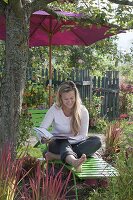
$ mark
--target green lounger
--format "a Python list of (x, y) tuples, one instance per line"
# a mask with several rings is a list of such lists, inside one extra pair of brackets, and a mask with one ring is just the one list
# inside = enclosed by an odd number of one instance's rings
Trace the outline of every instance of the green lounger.
[[(47, 111), (47, 109), (42, 110), (36, 109), (28, 109), (28, 113), (30, 113), (32, 118), (31, 117), (32, 124), (33, 122), (34, 127), (39, 127)], [(35, 149), (40, 143), (40, 141), (39, 141), (34, 145)]]
[(66, 165), (67, 168), (72, 171), (74, 183), (75, 190), (76, 200), (78, 200), (78, 190), (77, 188), (76, 177), (83, 180), (88, 179), (93, 179), (106, 178), (118, 176), (118, 174), (119, 174), (117, 170), (101, 158), (97, 158), (91, 157), (93, 158), (88, 158), (86, 162), (82, 164), (82, 172), (76, 172), (74, 168), (69, 166), (70, 165)]
[(89, 179), (96, 179), (114, 177), (119, 175), (119, 174), (116, 168), (115, 168), (109, 164), (101, 158), (100, 158), (90, 157), (92, 158), (88, 158), (86, 162), (82, 164), (82, 172), (76, 172), (74, 168), (69, 165), (62, 163), (62, 161), (53, 161), (53, 163), (58, 164), (63, 164), (66, 168), (72, 172), (74, 182), (75, 192), (76, 200), (78, 200), (78, 191), (77, 186), (76, 177), (82, 180)]
[[(75, 191), (76, 196), (76, 200), (78, 200), (78, 194), (76, 181), (76, 177), (82, 180), (89, 179), (109, 178), (110, 177), (118, 176), (118, 170), (113, 167), (101, 158), (97, 158), (93, 157), (92, 158), (88, 158), (86, 162), (82, 164), (82, 172), (79, 173), (75, 171), (75, 169), (69, 165), (62, 163), (62, 161), (54, 161), (54, 163), (63, 164), (67, 169), (71, 170), (71, 171), (73, 175)], [(48, 110), (35, 110), (31, 109), (30, 111), (29, 109), (29, 114), (30, 112), (32, 116), (32, 120), (35, 127), (39, 126), (45, 115), (47, 111)], [(41, 142), (39, 142), (33, 147), (37, 147), (37, 145)]]

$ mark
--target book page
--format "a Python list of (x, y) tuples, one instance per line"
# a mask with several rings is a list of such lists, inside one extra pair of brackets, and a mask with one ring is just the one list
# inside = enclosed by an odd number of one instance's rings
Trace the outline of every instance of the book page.
[(62, 135), (58, 134), (60, 135), (55, 135), (51, 138), (54, 139), (67, 139), (76, 140), (74, 139), (76, 138), (65, 135)]
[(43, 137), (49, 140), (58, 139), (68, 139), (68, 140), (73, 142), (71, 143), (75, 142), (73, 143), (81, 141), (84, 139), (83, 137), (79, 135), (77, 136), (73, 136), (69, 134), (68, 136), (68, 134), (58, 133), (54, 133), (52, 134), (44, 128), (40, 127), (35, 127), (34, 129), (36, 132), (38, 138), (41, 142), (42, 137)]
[(46, 139), (50, 140), (53, 136), (50, 132), (45, 129), (41, 127), (40, 128), (36, 127), (34, 129), (36, 132), (37, 136), (39, 139), (40, 141), (42, 137), (46, 138)]

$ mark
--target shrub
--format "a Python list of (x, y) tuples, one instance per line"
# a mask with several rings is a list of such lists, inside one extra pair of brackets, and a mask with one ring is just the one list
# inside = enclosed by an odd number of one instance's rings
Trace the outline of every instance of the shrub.
[(106, 118), (100, 117), (101, 111), (101, 109), (102, 97), (98, 97), (95, 95), (93, 95), (91, 101), (87, 98), (85, 99), (84, 104), (87, 109), (89, 113), (89, 124), (90, 128), (98, 132), (104, 132), (107, 125), (107, 120), (104, 119)]
[(31, 119), (31, 115), (28, 113), (28, 109), (24, 110), (22, 110), (22, 113), (20, 117), (19, 130), (19, 134), (17, 138), (17, 148), (19, 148), (26, 144), (26, 142), (27, 142), (29, 138), (32, 133), (32, 131), (33, 123)]
[(133, 85), (128, 85), (124, 83), (123, 82), (120, 86), (120, 96), (119, 94), (120, 98), (120, 114), (128, 114), (128, 116), (129, 118), (129, 115), (133, 115), (133, 111), (132, 113), (133, 107)]
[(99, 118), (98, 118), (95, 129), (97, 131), (95, 132), (105, 133), (106, 129), (108, 125), (108, 121), (101, 117)]
[(44, 107), (42, 108), (47, 108), (48, 106), (48, 89), (46, 88), (47, 87), (42, 84), (44, 83), (36, 83), (29, 81), (28, 81), (24, 92), (23, 103), (27, 104), (28, 107), (37, 107), (41, 105)]
[(87, 98), (85, 99), (84, 104), (88, 110), (89, 112), (90, 119), (96, 119), (100, 116), (101, 108), (101, 97), (97, 97), (96, 95), (93, 95), (91, 100), (90, 100)]
[(17, 187), (20, 179), (20, 173), (22, 169), (22, 160), (18, 159), (19, 160), (13, 160), (11, 156), (11, 145), (9, 144), (5, 144), (0, 155), (0, 199), (3, 200), (14, 200), (16, 191), (17, 191)]
[(116, 154), (116, 153), (120, 151), (120, 145), (122, 141), (123, 131), (120, 125), (120, 122), (118, 121), (116, 121), (112, 123), (110, 122), (107, 127), (105, 135), (105, 151), (104, 155), (108, 161), (109, 158), (110, 160), (111, 161), (112, 161)]
[(64, 180), (62, 175), (64, 166), (55, 174), (54, 166), (53, 164), (51, 168), (49, 171), (48, 164), (49, 163), (38, 161), (40, 160), (34, 158), (30, 156), (23, 156), (13, 160), (11, 156), (11, 146), (10, 144), (6, 144), (2, 150), (1, 154), (0, 155), (0, 199), (3, 200), (16, 200), (20, 199), (37, 200), (53, 200), (57, 199), (64, 200), (67, 192), (67, 185), (71, 176), (71, 172), (69, 172), (67, 178)]
[(121, 150), (117, 158), (116, 165), (117, 169), (120, 175), (111, 179), (110, 179), (108, 188), (100, 190), (99, 189), (91, 193), (88, 199), (89, 200), (97, 200), (101, 199), (104, 200), (124, 200), (124, 199), (128, 200), (132, 200), (133, 194), (133, 186), (132, 188), (133, 182), (133, 169), (132, 165), (133, 161), (133, 152), (127, 158), (125, 154), (125, 148), (121, 148)]

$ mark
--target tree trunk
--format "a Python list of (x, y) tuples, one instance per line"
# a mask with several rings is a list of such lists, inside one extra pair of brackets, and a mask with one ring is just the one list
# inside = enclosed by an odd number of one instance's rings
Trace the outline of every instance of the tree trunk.
[(15, 148), (16, 144), (17, 136), (19, 129), (19, 118), (21, 111), (22, 101), (22, 97), (25, 84), (26, 70), (27, 65), (28, 61), (28, 38), (29, 22), (29, 18), (26, 13), (27, 12), (23, 13), (23, 17), (19, 18), (20, 17), (16, 16), (12, 9), (9, 6), (6, 13), (6, 50), (5, 48), (6, 56), (5, 65), (3, 75), (1, 88), (0, 105), (0, 148), (1, 150), (3, 144), (8, 142), (12, 143)]

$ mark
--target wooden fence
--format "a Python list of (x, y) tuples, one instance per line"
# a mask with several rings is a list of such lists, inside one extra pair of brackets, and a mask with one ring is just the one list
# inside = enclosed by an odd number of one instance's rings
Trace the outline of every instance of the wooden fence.
[(55, 73), (57, 72), (55, 70), (54, 73), (54, 78), (53, 82), (55, 91), (56, 89), (60, 83), (66, 79), (73, 80), (76, 84), (79, 90), (81, 98), (82, 98), (83, 101), (86, 97), (87, 98), (90, 100), (91, 100), (92, 95), (95, 94), (102, 97), (101, 114), (102, 117), (105, 117), (111, 120), (118, 118), (119, 114), (119, 72), (117, 71), (107, 71), (104, 77), (95, 77), (97, 76), (91, 77), (89, 74), (89, 70), (85, 69), (86, 70), (79, 70), (77, 69), (72, 71), (68, 78), (63, 77), (58, 71), (59, 75)]
[[(54, 91), (56, 91), (61, 82), (67, 80), (71, 80), (75, 82), (80, 93), (80, 95), (83, 101), (87, 97), (90, 101), (91, 99), (93, 94), (95, 94), (98, 96), (102, 96), (101, 114), (102, 118), (103, 116), (109, 119), (110, 120), (116, 119), (119, 115), (119, 72), (117, 71), (107, 71), (104, 77), (91, 77), (89, 74), (89, 70), (87, 69), (82, 70), (76, 69), (75, 69), (68, 75), (67, 75), (62, 72), (55, 70), (53, 72), (53, 85)], [(46, 69), (47, 70), (43, 70), (41, 78), (42, 76), (46, 85), (48, 85), (49, 82), (48, 77), (48, 70)]]
[(60, 83), (65, 80), (70, 80), (74, 81), (80, 93), (80, 95), (82, 99), (82, 100), (86, 98), (86, 97), (90, 99), (92, 94), (92, 79), (89, 75), (89, 70), (85, 69), (86, 70), (82, 70), (76, 69), (72, 71), (69, 75), (65, 77), (66, 76), (62, 76), (64, 75), (58, 72), (60, 71), (56, 72), (56, 70), (54, 70), (54, 77), (53, 81), (54, 89), (56, 90)]
[(118, 118), (119, 114), (119, 72), (117, 71), (107, 71), (105, 77), (94, 77), (93, 80), (93, 94), (96, 93), (98, 97), (99, 96), (102, 96), (103, 98), (101, 108), (101, 116), (104, 116), (110, 120), (112, 120)]

